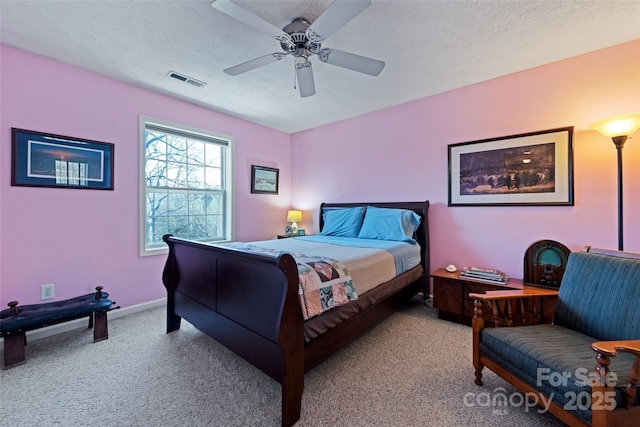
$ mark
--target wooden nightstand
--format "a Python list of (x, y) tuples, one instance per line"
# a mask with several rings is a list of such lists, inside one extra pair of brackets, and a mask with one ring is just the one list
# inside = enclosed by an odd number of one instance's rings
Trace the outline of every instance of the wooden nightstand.
[[(529, 289), (540, 290), (539, 288), (523, 284), (522, 280), (510, 278), (506, 285), (487, 283), (459, 277), (460, 271), (451, 273), (443, 269), (439, 269), (431, 274), (433, 281), (433, 307), (437, 309), (439, 318), (464, 324), (471, 325), (474, 311), (474, 299), (468, 295), (474, 293), (484, 293), (488, 291), (507, 290), (525, 290)], [(524, 307), (526, 317), (534, 311), (541, 313), (543, 323), (551, 323), (556, 300), (556, 296), (546, 296), (544, 297), (532, 297), (529, 306)], [(488, 324), (493, 324), (493, 315), (491, 310), (483, 310), (483, 316)], [(531, 307), (535, 304), (535, 310)]]

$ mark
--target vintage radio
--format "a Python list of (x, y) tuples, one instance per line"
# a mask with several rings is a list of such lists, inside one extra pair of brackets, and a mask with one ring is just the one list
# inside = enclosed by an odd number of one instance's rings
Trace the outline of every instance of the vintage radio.
[(571, 252), (567, 247), (560, 243), (552, 240), (542, 240), (532, 244), (527, 250), (524, 257), (524, 269), (523, 282), (528, 285), (558, 289), (561, 283), (562, 277), (565, 271), (569, 255)]

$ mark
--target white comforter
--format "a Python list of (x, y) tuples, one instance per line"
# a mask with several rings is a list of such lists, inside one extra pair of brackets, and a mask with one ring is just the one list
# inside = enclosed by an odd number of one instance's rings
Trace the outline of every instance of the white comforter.
[(252, 245), (291, 253), (294, 257), (298, 254), (320, 256), (326, 257), (341, 261), (347, 268), (352, 278), (354, 287), (359, 295), (395, 277), (396, 271), (394, 258), (387, 250), (346, 246), (310, 241), (297, 237), (292, 238), (264, 241), (248, 242)]

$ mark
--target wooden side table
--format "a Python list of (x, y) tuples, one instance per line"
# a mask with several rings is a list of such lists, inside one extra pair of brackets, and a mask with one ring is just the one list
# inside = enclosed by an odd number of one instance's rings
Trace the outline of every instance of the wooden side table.
[[(440, 268), (431, 274), (433, 281), (433, 306), (437, 309), (439, 318), (464, 324), (471, 325), (474, 312), (474, 298), (470, 294), (483, 294), (489, 291), (503, 291), (521, 290), (528, 295), (528, 302), (523, 308), (522, 312), (514, 313), (514, 316), (534, 317), (539, 316), (542, 322), (551, 323), (558, 292), (524, 284), (520, 279), (510, 279), (506, 285), (481, 282), (472, 279), (459, 277), (460, 271), (452, 273)], [(483, 318), (487, 321), (487, 325), (493, 324), (494, 319), (492, 310), (483, 310)]]

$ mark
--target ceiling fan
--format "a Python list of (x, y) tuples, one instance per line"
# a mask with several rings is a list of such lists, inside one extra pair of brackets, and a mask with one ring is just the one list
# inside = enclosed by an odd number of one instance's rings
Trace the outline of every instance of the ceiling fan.
[(296, 18), (281, 30), (265, 20), (228, 0), (213, 0), (212, 7), (239, 21), (251, 26), (260, 31), (274, 37), (279, 42), (283, 52), (271, 53), (223, 70), (227, 74), (235, 76), (283, 59), (290, 54), (295, 58), (295, 71), (301, 98), (316, 94), (312, 65), (309, 59), (312, 55), (317, 55), (320, 61), (333, 65), (374, 76), (378, 76), (385, 66), (385, 62), (331, 48), (323, 48), (322, 44), (325, 40), (371, 5), (371, 0), (336, 0), (312, 23), (303, 18)]

